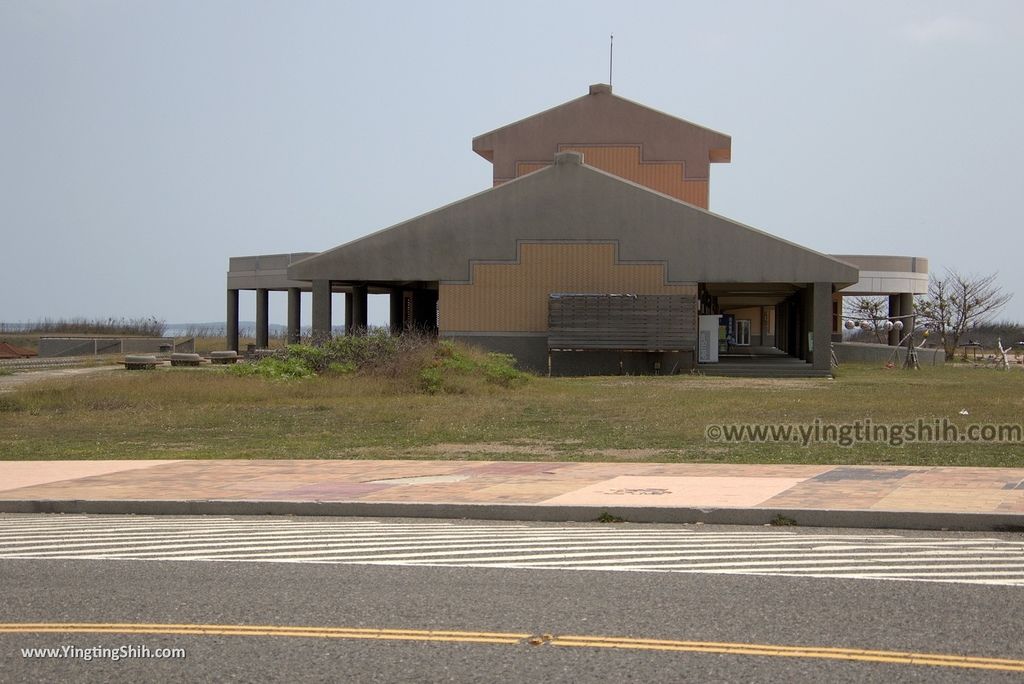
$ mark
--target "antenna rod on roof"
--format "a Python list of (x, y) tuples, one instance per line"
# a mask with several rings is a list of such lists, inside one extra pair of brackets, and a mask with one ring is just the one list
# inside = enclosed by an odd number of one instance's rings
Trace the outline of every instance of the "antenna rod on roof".
[(609, 65), (609, 77), (608, 84), (610, 88), (612, 84), (613, 53), (613, 46), (614, 36), (612, 33), (610, 36)]

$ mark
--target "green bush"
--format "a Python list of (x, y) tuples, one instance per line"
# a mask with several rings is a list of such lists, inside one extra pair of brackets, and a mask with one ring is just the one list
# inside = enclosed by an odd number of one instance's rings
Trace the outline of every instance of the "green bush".
[(330, 340), (320, 346), (291, 345), (276, 355), (283, 358), (297, 360), (314, 373), (318, 374), (327, 373), (344, 374), (367, 369), (379, 369), (394, 363), (401, 353), (422, 344), (422, 340), (416, 336), (393, 337), (385, 330), (375, 330), (365, 335), (342, 336)]
[(515, 368), (515, 358), (510, 354), (484, 353), (454, 344), (450, 341), (440, 341), (434, 350), (433, 359), (419, 373), (419, 382), (421, 390), (430, 393), (464, 393), (472, 390), (480, 383), (509, 387), (526, 380), (529, 376)]
[(294, 379), (311, 377), (316, 374), (301, 360), (296, 358), (281, 358), (274, 356), (262, 359), (256, 363), (248, 364), (238, 364), (230, 367), (229, 372), (243, 376), (259, 376), (271, 379)]
[(346, 375), (354, 372), (358, 369), (355, 364), (351, 362), (346, 362), (342, 363), (336, 362), (330, 364), (327, 369), (327, 372), (332, 375)]
[(418, 390), (433, 394), (440, 393), (458, 394), (476, 391), (487, 386), (511, 387), (529, 377), (515, 368), (515, 359), (510, 355), (481, 352), (446, 340), (438, 341), (434, 337), (412, 333), (392, 337), (385, 331), (375, 331), (363, 336), (346, 336), (333, 339), (321, 346), (291, 345), (255, 363), (235, 365), (230, 372), (245, 376), (257, 376), (275, 379), (293, 379), (317, 376), (339, 376), (357, 374), (391, 379), (401, 391)]
[(25, 410), (25, 405), (17, 398), (10, 396), (0, 395), (0, 413), (10, 412), (11, 413)]
[(330, 367), (331, 362), (324, 347), (311, 346), (296, 344), (288, 346), (284, 351), (278, 353), (280, 357), (302, 365), (313, 373), (322, 372)]
[(419, 377), (421, 389), (432, 394), (441, 392), (443, 388), (443, 375), (440, 367), (436, 366), (428, 366), (420, 371)]
[(486, 379), (490, 382), (507, 388), (518, 382), (524, 381), (527, 377), (524, 373), (515, 367), (515, 357), (509, 354), (489, 353), (483, 367)]

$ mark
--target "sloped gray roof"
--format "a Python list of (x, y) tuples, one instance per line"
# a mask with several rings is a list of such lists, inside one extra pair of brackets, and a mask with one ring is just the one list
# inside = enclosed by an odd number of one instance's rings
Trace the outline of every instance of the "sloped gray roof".
[(851, 265), (585, 165), (580, 154), (568, 152), (557, 155), (554, 165), (290, 265), (287, 277), (299, 280), (328, 279), (342, 281), (469, 281), (472, 261), (515, 261), (520, 241), (584, 241), (617, 243), (621, 262), (665, 262), (670, 282), (819, 282), (852, 283), (858, 280), (858, 270)]

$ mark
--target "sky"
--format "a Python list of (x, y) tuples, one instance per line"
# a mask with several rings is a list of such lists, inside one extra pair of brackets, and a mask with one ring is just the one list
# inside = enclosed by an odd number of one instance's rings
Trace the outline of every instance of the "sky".
[[(999, 318), (1024, 322), (1024, 269), (1017, 268), (1024, 242), (1024, 2), (926, 0), (650, 2), (390, 2), (215, 0), (0, 0), (0, 322), (69, 317), (153, 317), (170, 322), (223, 321), (229, 256), (325, 250), (490, 187), (491, 166), (471, 150), (472, 137), (585, 94), (590, 84), (608, 81), (608, 41), (614, 32), (614, 93), (732, 136), (732, 163), (712, 165), (710, 210), (822, 252), (928, 256), (933, 274), (948, 267), (977, 275), (998, 272), (998, 283), (1016, 295)], [(285, 323), (285, 294), (271, 293), (271, 322)], [(387, 321), (386, 300), (371, 296), (371, 324)], [(255, 318), (255, 296), (242, 293), (241, 319)]]

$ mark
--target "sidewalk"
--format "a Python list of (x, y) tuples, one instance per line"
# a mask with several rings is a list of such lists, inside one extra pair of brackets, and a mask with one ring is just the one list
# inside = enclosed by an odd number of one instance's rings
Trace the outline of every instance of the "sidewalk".
[(887, 467), (845, 466), (391, 460), (184, 460), (180, 461), (0, 461), (0, 512), (182, 514), (272, 514), (500, 519), (511, 520), (590, 521), (606, 514), (632, 522), (767, 524), (781, 516), (803, 526), (863, 527), (1024, 531), (1024, 468)]

